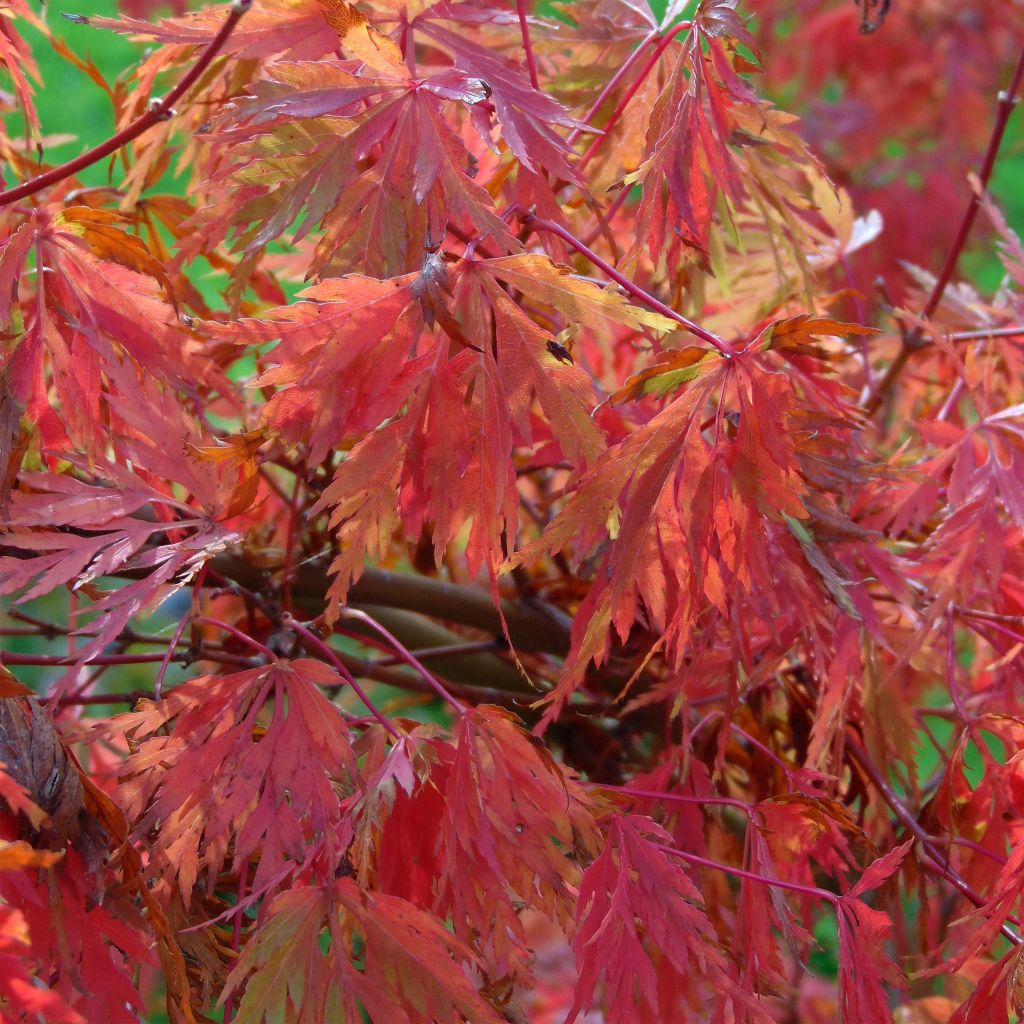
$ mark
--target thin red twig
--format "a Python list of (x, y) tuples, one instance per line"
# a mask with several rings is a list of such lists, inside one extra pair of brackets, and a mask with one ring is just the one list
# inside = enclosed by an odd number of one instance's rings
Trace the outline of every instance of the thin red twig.
[(196, 62), (164, 98), (153, 101), (145, 112), (124, 128), (105, 141), (73, 159), (17, 186), (0, 193), (0, 208), (17, 202), (67, 178), (96, 163), (133, 141), (159, 122), (173, 116), (173, 106), (200, 77), (225, 44), (240, 20), (252, 5), (252, 0), (232, 0), (226, 21), (202, 52)]
[[(604, 222), (610, 224), (611, 221), (628, 199), (630, 194), (630, 189), (622, 186), (618, 195), (603, 214)], [(603, 224), (599, 223), (587, 235), (584, 240), (584, 244), (591, 245), (602, 233)]]
[(161, 664), (155, 681), (154, 690), (157, 700), (161, 699), (164, 680), (176, 647), (186, 627), (191, 620), (189, 616), (184, 616), (179, 623), (172, 639), (167, 649), (164, 660)]
[(1006, 858), (999, 856), (978, 843), (958, 836), (931, 836), (933, 842), (952, 845), (958, 845), (977, 853), (1003, 866), (1007, 863)]
[(19, 609), (14, 608), (6, 610), (5, 614), (12, 619), (36, 626), (42, 635), (53, 638), (71, 631), (68, 627), (57, 625), (29, 614)]
[[(0, 656), (0, 664), (24, 666), (67, 667), (79, 664), (77, 659), (66, 655), (34, 655), (3, 652)], [(165, 656), (163, 652), (152, 653), (97, 655), (88, 659), (82, 665), (87, 666), (142, 664), (153, 664), (161, 662)], [(241, 657), (217, 651), (205, 650), (189, 656), (185, 651), (176, 654), (176, 660), (201, 661), (209, 661), (232, 665), (251, 666), (254, 659)]]
[(345, 608), (341, 612), (342, 617), (362, 622), (383, 636), (403, 660), (418, 671), (436, 693), (460, 715), (464, 715), (466, 709), (422, 663), (382, 624), (361, 609)]
[(689, 32), (692, 27), (692, 22), (683, 22), (675, 27), (662, 39), (652, 55), (631, 84), (602, 129), (603, 134), (596, 137), (580, 159), (577, 169), (582, 170), (594, 155), (597, 149), (620, 118), (642, 84), (657, 64), (664, 52), (680, 32)]
[(530, 37), (525, 4), (525, 0), (516, 0), (517, 13), (520, 25), (525, 57), (530, 80), (534, 89), (539, 91), (540, 87), (535, 58)]
[(615, 792), (631, 798), (650, 800), (663, 800), (690, 804), (734, 807), (749, 815), (753, 813), (754, 809), (750, 803), (733, 798), (713, 796), (703, 797), (703, 796), (639, 789), (628, 786), (621, 786), (604, 783), (598, 783), (595, 788)]
[[(617, 87), (645, 50), (658, 36), (658, 32), (654, 31), (642, 39), (636, 48), (619, 67), (602, 89), (582, 119), (585, 124), (590, 124), (592, 119), (599, 111), (608, 97)], [(575, 127), (566, 139), (567, 146), (572, 147), (584, 130)]]
[[(981, 205), (981, 197), (988, 185), (1012, 112), (1018, 101), (1018, 93), (1024, 80), (1024, 46), (1022, 46), (1008, 88), (999, 95), (996, 118), (978, 178), (978, 190), (972, 195), (956, 235), (951, 245), (921, 314), (922, 319), (929, 319), (938, 307), (955, 270)], [(864, 406), (866, 413), (871, 415), (878, 409), (914, 352), (923, 347), (923, 332), (919, 326), (904, 335), (901, 350), (868, 396)]]
[(352, 689), (374, 717), (395, 740), (401, 739), (401, 734), (394, 725), (376, 706), (336, 653), (314, 633), (286, 611), (282, 617), (282, 622), (294, 630), (309, 650), (332, 666)]
[(671, 308), (627, 278), (565, 228), (555, 222), (526, 213), (522, 217), (523, 223), (534, 231), (555, 234), (596, 266), (635, 299), (678, 324), (728, 357), (735, 355), (733, 348), (725, 341)]
[(730, 728), (766, 756), (777, 764), (788, 778), (793, 773), (793, 768), (789, 765), (773, 751), (755, 737), (741, 728), (738, 724), (731, 722)]
[(990, 180), (1012, 111), (1018, 102), (1018, 93), (1024, 80), (1024, 46), (1022, 46), (1008, 88), (999, 95), (996, 120), (978, 177), (980, 189), (973, 194), (956, 235), (922, 312), (922, 317), (926, 319), (932, 316), (939, 304), (951, 279), (980, 208), (981, 197)]
[[(7, 665), (63, 667), (77, 665), (78, 661), (75, 657), (66, 655), (35, 655), (4, 652), (0, 658), (0, 663)], [(149, 653), (105, 655), (97, 655), (87, 660), (85, 665), (112, 665), (158, 663), (162, 661), (165, 656), (163, 652)]]
[[(141, 699), (155, 699), (154, 693), (150, 691), (138, 691), (134, 690), (126, 693), (116, 694), (93, 694), (76, 697), (61, 697), (56, 699), (56, 705), (60, 707), (89, 706), (126, 703), (134, 704)], [(55, 702), (52, 697), (38, 697), (40, 704), (49, 704)]]
[(708, 859), (661, 844), (655, 843), (653, 845), (665, 853), (694, 864), (744, 879), (818, 898), (826, 901), (835, 906), (840, 903), (841, 897), (824, 889), (804, 884), (786, 881), (777, 878), (764, 876), (719, 862)]
[(1024, 336), (1024, 324), (1000, 328), (955, 332), (947, 335), (947, 340), (954, 342), (977, 340), (986, 340), (990, 338), (1000, 338)]
[[(846, 748), (850, 756), (869, 779), (899, 821), (919, 842), (922, 850), (936, 866), (938, 874), (945, 879), (976, 907), (985, 907), (986, 901), (949, 863), (907, 806), (894, 790), (867, 753), (853, 737), (848, 735), (846, 739)], [(1019, 945), (1022, 939), (1005, 923), (1001, 928), (1001, 932), (1012, 944)]]
[(230, 623), (206, 616), (198, 616), (194, 621), (198, 624), (204, 623), (226, 632), (259, 652), (270, 661), (278, 661), (277, 655), (267, 647)]
[[(450, 658), (484, 652), (492, 652), (503, 649), (496, 640), (485, 640), (483, 641), (469, 641), (459, 644), (451, 644), (419, 649), (411, 652), (421, 661), (439, 658)], [(373, 663), (380, 667), (388, 667), (406, 663), (401, 656), (391, 655), (377, 660)], [(353, 632), (351, 634), (362, 642), (367, 642), (367, 638), (362, 634)], [(382, 644), (383, 649), (389, 649), (386, 645)]]

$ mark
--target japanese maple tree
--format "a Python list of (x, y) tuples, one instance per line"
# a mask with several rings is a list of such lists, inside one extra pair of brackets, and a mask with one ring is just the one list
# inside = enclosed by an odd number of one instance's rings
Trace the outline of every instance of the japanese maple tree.
[[(5, 72), (0, 248), (0, 1021), (63, 1022), (641, 1022), (991, 1024), (1024, 1013), (1024, 249), (989, 187), (1024, 78), (1024, 7), (987, 0), (668, 0), (505, 0), (237, 0), (203, 6), (124, 0), (119, 17), (74, 16), (73, 45), (55, 36), (28, 0), (0, 4), (0, 58)], [(38, 47), (51, 47), (109, 93), (116, 133), (66, 164), (47, 163), (52, 131), (38, 114)], [(112, 81), (85, 54), (96, 31), (144, 41), (138, 63)], [(999, 287), (987, 293), (961, 276), (961, 255), (973, 249), (1001, 262)], [(104, 161), (107, 185), (79, 176)]]

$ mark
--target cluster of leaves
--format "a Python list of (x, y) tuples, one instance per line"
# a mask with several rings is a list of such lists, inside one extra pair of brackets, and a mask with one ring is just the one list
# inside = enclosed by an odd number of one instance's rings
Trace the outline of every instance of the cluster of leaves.
[[(9, 602), (0, 637), (41, 646), (5, 652), (0, 667), (0, 1020), (137, 1021), (162, 991), (171, 1021), (703, 1021), (994, 1022), (1023, 1011), (1019, 894), (1024, 876), (1024, 393), (1024, 249), (986, 190), (1024, 72), (1024, 11), (1012, 5), (936, 0), (915, 10), (885, 3), (672, 1), (656, 15), (645, 0), (583, 0), (556, 6), (441, 0), (236, 0), (154, 20), (158, 4), (134, 0), (118, 19), (79, 19), (150, 43), (142, 62), (108, 90), (119, 126), (111, 141), (63, 167), (40, 166), (46, 140), (32, 101), (39, 75), (20, 29), (49, 32), (24, 0), (5, 3), (0, 50), (18, 112), (0, 141), (8, 175), (0, 200), (0, 589)], [(1005, 279), (988, 298), (953, 276), (976, 217), (996, 239)], [(920, 191), (879, 158), (887, 144), (930, 170)], [(75, 174), (113, 153), (109, 186), (85, 187)], [(831, 935), (835, 977), (803, 969)], [(49, 668), (35, 691), (10, 671)], [(764, 98), (769, 87), (806, 115), (803, 121)], [(827, 119), (815, 94), (842, 83)], [(54, 42), (96, 81), (100, 70)], [(854, 287), (880, 268), (880, 290)]]

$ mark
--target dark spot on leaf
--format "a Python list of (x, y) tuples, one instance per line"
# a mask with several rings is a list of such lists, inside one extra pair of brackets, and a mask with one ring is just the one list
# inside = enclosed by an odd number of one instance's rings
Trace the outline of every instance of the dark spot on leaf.
[(559, 361), (570, 365), (574, 365), (574, 361), (568, 349), (560, 343), (554, 340), (548, 340), (546, 344), (548, 351)]

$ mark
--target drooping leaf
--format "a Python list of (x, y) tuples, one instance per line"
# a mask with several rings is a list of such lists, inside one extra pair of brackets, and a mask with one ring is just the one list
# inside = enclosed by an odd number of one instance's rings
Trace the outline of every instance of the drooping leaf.
[(16, 19), (27, 21), (35, 30), (48, 34), (45, 24), (24, 0), (11, 0), (5, 6), (0, 27), (0, 62), (13, 82), (18, 103), (27, 134), (32, 142), (39, 143), (40, 123), (34, 100), (34, 88), (31, 82), (40, 83), (40, 72), (32, 51), (18, 30)]
[(487, 273), (519, 290), (531, 299), (549, 305), (565, 315), (571, 323), (598, 327), (610, 320), (637, 329), (648, 327), (664, 332), (676, 329), (678, 324), (661, 314), (629, 303), (619, 292), (600, 287), (592, 281), (573, 275), (569, 268), (557, 265), (545, 254), (528, 253), (488, 260), (483, 268)]
[[(228, 42), (229, 50), (243, 59), (262, 59), (278, 54), (286, 54), (294, 59), (312, 59), (330, 53), (337, 45), (337, 34), (327, 23), (319, 0), (266, 0), (248, 13)], [(199, 10), (154, 22), (144, 21), (131, 16), (114, 19), (90, 17), (91, 24), (144, 39), (156, 40), (162, 44), (194, 46), (207, 44), (222, 26), (225, 14), (221, 8), (206, 7)]]
[[(283, 872), (303, 863), (308, 842), (322, 842), (331, 850), (342, 813), (334, 783), (359, 778), (344, 719), (317, 687), (338, 685), (341, 677), (319, 661), (280, 662), (226, 676), (200, 678), (180, 686), (161, 702), (145, 702), (138, 710), (116, 718), (110, 728), (127, 733), (138, 747), (123, 766), (121, 794), (141, 836), (157, 823), (161, 825), (152, 852), (154, 869), (175, 877), (187, 906), (200, 873), (214, 879), (228, 855), (229, 839), (234, 838), (232, 856), (237, 865), (258, 851), (259, 861), (253, 886), (279, 881)], [(344, 851), (333, 848), (331, 855), (338, 861)]]
[(840, 972), (839, 976), (840, 1006), (844, 1020), (855, 1021), (887, 1022), (892, 1018), (886, 985), (900, 987), (904, 984), (901, 972), (885, 950), (885, 946), (892, 934), (892, 921), (888, 914), (871, 908), (858, 897), (884, 883), (900, 866), (913, 844), (914, 840), (909, 840), (874, 861), (851, 890), (837, 901)]
[[(277, 63), (254, 89), (253, 98), (238, 105), (226, 129), (240, 157), (222, 208), (211, 212), (204, 230), (208, 234), (234, 228), (250, 253), (282, 234), (299, 218), (298, 239), (320, 224), (325, 228), (309, 272), (317, 274), (359, 272), (386, 276), (412, 271), (420, 263), (424, 249), (438, 245), (450, 223), (487, 234), (504, 250), (517, 247), (506, 225), (496, 213), (491, 196), (472, 179), (473, 157), (442, 115), (445, 102), (472, 106), (485, 98), (479, 81), (449, 69), (414, 85), (408, 68), (389, 51), (358, 74), (325, 62)], [(356, 34), (377, 57), (386, 52), (370, 40), (365, 20), (360, 14)]]
[(700, 1009), (718, 1012), (738, 993), (729, 972), (728, 961), (703, 906), (700, 890), (680, 864), (660, 849), (659, 844), (669, 843), (671, 837), (650, 820), (636, 815), (613, 818), (603, 852), (585, 872), (580, 888), (577, 932), (572, 944), (580, 971), (569, 1022), (594, 1005), (599, 992), (609, 1021), (631, 1021), (638, 1012), (651, 1019), (668, 1019)]
[[(523, 69), (514, 66), (491, 51), (445, 25), (448, 14), (458, 7), (444, 2), (429, 7), (413, 22), (429, 39), (449, 52), (456, 68), (486, 84), (502, 135), (514, 155), (528, 172), (541, 168), (563, 179), (583, 184), (566, 159), (568, 149), (563, 137), (556, 132), (557, 128), (586, 130), (588, 126), (572, 116), (554, 99), (532, 86)], [(478, 127), (482, 135), (487, 130)]]
[[(58, 1013), (56, 1021), (102, 1020), (117, 1024), (131, 1024), (144, 1004), (132, 977), (137, 966), (154, 962), (143, 920), (129, 899), (112, 891), (101, 906), (92, 898), (100, 880), (76, 850), (70, 850), (53, 868), (40, 872), (35, 869), (0, 872), (0, 921), (21, 928), (22, 942), (13, 947), (23, 962), (11, 964), (0, 938), (0, 964), (7, 960), (0, 987), (11, 986), (19, 1005)], [(25, 962), (36, 966), (36, 980), (28, 983), (34, 991), (27, 990)], [(4, 914), (8, 907), (16, 907), (23, 922)]]
[[(226, 995), (245, 984), (236, 1019), (247, 1024), (262, 1024), (288, 1019), (304, 1024), (327, 1020), (359, 1021), (362, 1009), (374, 1020), (410, 1022), (429, 1019), (444, 1024), (499, 1024), (503, 1018), (474, 990), (460, 963), (473, 964), (472, 954), (434, 918), (398, 897), (361, 890), (351, 879), (341, 878), (331, 885), (298, 887), (278, 895), (270, 906), (267, 923), (239, 960), (229, 980)], [(356, 941), (361, 949), (362, 968), (354, 963)]]
[[(367, 432), (398, 409), (416, 379), (416, 362), (406, 369), (405, 360), (413, 354), (422, 327), (411, 289), (413, 278), (381, 280), (352, 276), (314, 286), (302, 292), (304, 301), (271, 310), (261, 319), (245, 319), (229, 324), (205, 323), (202, 328), (213, 337), (239, 345), (280, 341), (269, 355), (270, 366), (254, 383), (278, 388), (261, 413), (264, 427), (290, 444), (308, 444), (312, 463), (321, 463), (330, 447), (352, 435)], [(335, 394), (330, 403), (321, 401), (326, 386)]]
[(502, 974), (521, 975), (526, 972), (525, 934), (514, 905), (517, 900), (533, 906), (568, 929), (579, 872), (574, 857), (591, 853), (598, 843), (589, 800), (572, 776), (562, 771), (539, 745), (535, 744), (510, 713), (487, 706), (468, 711), (459, 724), (455, 754), (445, 790), (445, 806), (438, 843), (442, 867), (437, 889), (437, 910), (454, 921), (456, 934), (468, 942), (477, 937)]
[[(109, 464), (104, 470), (119, 487), (105, 488), (68, 475), (38, 473), (25, 476), (26, 490), (15, 493), (0, 521), (0, 543), (6, 553), (0, 556), (0, 594), (21, 593), (18, 600), (23, 602), (70, 583), (82, 589), (101, 577), (130, 569), (141, 577), (121, 588), (92, 592), (93, 602), (81, 610), (93, 618), (77, 631), (92, 638), (74, 651), (72, 661), (83, 663), (101, 651), (141, 610), (152, 610), (195, 577), (205, 561), (237, 538), (237, 534), (144, 483), (137, 473)], [(210, 497), (212, 511), (234, 488), (218, 495), (217, 481), (207, 472), (201, 483), (197, 472), (197, 497)], [(181, 516), (173, 521), (180, 538), (172, 541), (162, 536), (172, 518), (144, 518), (137, 514), (146, 507), (176, 512)], [(145, 464), (143, 447), (136, 449)]]

